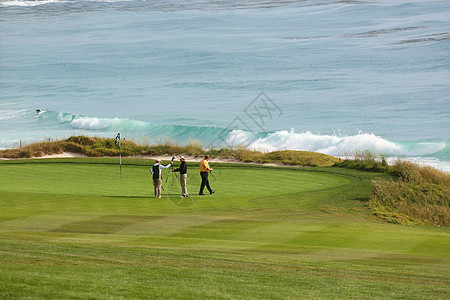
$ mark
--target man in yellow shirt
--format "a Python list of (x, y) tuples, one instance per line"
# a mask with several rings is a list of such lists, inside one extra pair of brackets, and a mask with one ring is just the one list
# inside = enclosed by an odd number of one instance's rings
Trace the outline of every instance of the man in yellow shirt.
[(200, 173), (202, 180), (199, 195), (205, 195), (203, 192), (204, 189), (206, 185), (206, 187), (210, 193), (211, 194), (215, 193), (215, 191), (211, 189), (208, 178), (209, 172), (213, 170), (209, 165), (208, 163), (209, 159), (209, 155), (206, 155), (202, 161), (200, 163)]

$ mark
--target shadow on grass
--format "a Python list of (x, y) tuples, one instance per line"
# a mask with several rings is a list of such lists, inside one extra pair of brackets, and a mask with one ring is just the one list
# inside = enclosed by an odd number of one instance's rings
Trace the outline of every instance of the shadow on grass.
[(103, 198), (125, 198), (140, 199), (155, 198), (154, 196), (125, 196), (121, 195), (123, 196), (103, 196)]
[[(122, 198), (139, 199), (148, 199), (155, 198), (155, 196), (154, 195), (142, 196), (133, 196), (117, 195), (114, 195), (110, 196), (102, 196), (105, 198)], [(181, 194), (177, 194), (173, 193), (174, 194), (164, 194), (163, 193), (162, 198), (173, 197), (179, 197), (180, 195)]]
[[(116, 195), (109, 195), (107, 196), (103, 196), (103, 198), (121, 198), (140, 199), (154, 199), (155, 197), (154, 195), (144, 196), (134, 196)], [(162, 194), (162, 199), (167, 198), (178, 198), (180, 197), (180, 193), (165, 193), (167, 194)], [(188, 196), (198, 198), (202, 197), (202, 196), (195, 194), (193, 195)], [(209, 194), (205, 196), (210, 196)]]

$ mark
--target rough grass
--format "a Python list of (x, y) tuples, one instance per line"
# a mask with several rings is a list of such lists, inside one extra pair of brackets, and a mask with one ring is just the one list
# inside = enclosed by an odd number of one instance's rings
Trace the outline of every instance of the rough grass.
[(370, 206), (377, 215), (390, 222), (406, 224), (423, 224), (446, 227), (450, 227), (450, 174), (435, 169), (430, 167), (422, 167), (416, 164), (406, 161), (398, 161), (392, 166), (391, 173), (394, 179), (379, 179), (373, 180), (372, 186), (373, 190), (373, 195), (369, 202)]
[(390, 179), (375, 179), (372, 183), (372, 187), (373, 195), (369, 202), (369, 206), (377, 216), (389, 222), (412, 225), (413, 224), (423, 224), (442, 227), (450, 227), (450, 174), (428, 166), (423, 167), (417, 164), (403, 160), (398, 160), (391, 166), (388, 165), (384, 157), (376, 155), (368, 151), (354, 154), (354, 159), (349, 159), (335, 164), (335, 166), (354, 169), (376, 172), (383, 172), (390, 175)]
[[(258, 152), (242, 148), (233, 149), (227, 148), (219, 149), (204, 149), (197, 140), (191, 140), (185, 145), (180, 145), (174, 141), (165, 139), (160, 141), (155, 145), (149, 145), (146, 143), (140, 145), (133, 141), (127, 140), (121, 140), (121, 153), (124, 157), (144, 155), (142, 156), (171, 155), (175, 154), (179, 155), (200, 156), (208, 154), (214, 157), (219, 157), (234, 158), (243, 162), (268, 163), (278, 163), (288, 165), (295, 165), (316, 167), (317, 166), (330, 166), (337, 162), (337, 158), (327, 155), (318, 153), (303, 151), (278, 151), (267, 153)], [(72, 136), (66, 140), (58, 141), (49, 141), (36, 143), (15, 149), (9, 149), (0, 151), (0, 157), (9, 158), (22, 158), (41, 157), (45, 155), (58, 154), (65, 152), (70, 152), (82, 154), (91, 157), (99, 157), (108, 156), (112, 157), (119, 156), (119, 146), (114, 144), (114, 139), (110, 138), (105, 138), (82, 136)]]
[(287, 150), (264, 153), (243, 148), (232, 149), (227, 148), (219, 150), (210, 150), (208, 154), (224, 157), (237, 159), (243, 162), (270, 163), (279, 163), (287, 165), (308, 166), (314, 167), (323, 166), (330, 166), (337, 162), (337, 158), (327, 155), (319, 153), (304, 151)]
[(377, 155), (369, 151), (365, 151), (361, 152), (357, 152), (352, 155), (354, 159), (347, 159), (340, 162), (336, 162), (334, 166), (341, 167), (368, 171), (379, 172), (391, 172), (391, 167), (387, 163), (385, 156), (381, 155)]
[(436, 169), (429, 166), (421, 166), (417, 164), (407, 161), (403, 160), (398, 160), (392, 167), (391, 172), (396, 178), (405, 181), (419, 184), (424, 183), (438, 184), (439, 185), (450, 186), (450, 174)]

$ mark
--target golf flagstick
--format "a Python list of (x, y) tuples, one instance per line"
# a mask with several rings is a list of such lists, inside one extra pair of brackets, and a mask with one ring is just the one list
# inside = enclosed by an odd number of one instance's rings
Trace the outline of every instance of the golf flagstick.
[(122, 178), (122, 168), (121, 151), (121, 144), (120, 132), (116, 135), (115, 142), (116, 146), (118, 142), (119, 146), (119, 156), (120, 172), (120, 178)]
[(176, 172), (173, 172), (173, 163), (171, 168), (172, 170), (172, 186), (173, 186), (175, 182), (174, 182), (173, 178), (174, 174), (175, 176), (178, 181), (178, 177)]
[(171, 169), (172, 171), (172, 178), (173, 176), (173, 162), (175, 158), (175, 156), (172, 156), (171, 162), (171, 166), (170, 169), (167, 174), (166, 178), (165, 183), (167, 183), (170, 171)]

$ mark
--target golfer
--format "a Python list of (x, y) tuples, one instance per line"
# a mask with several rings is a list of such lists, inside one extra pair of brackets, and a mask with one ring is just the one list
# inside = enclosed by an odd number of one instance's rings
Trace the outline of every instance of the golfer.
[(210, 193), (211, 194), (215, 193), (215, 191), (211, 189), (208, 178), (209, 172), (210, 172), (214, 169), (210, 168), (210, 167), (208, 163), (210, 157), (208, 156), (210, 155), (206, 155), (202, 161), (200, 163), (200, 173), (202, 181), (201, 184), (199, 195), (205, 195), (203, 192), (204, 189), (206, 185), (206, 187)]
[(162, 177), (162, 169), (166, 169), (170, 167), (172, 164), (172, 160), (167, 166), (163, 166), (160, 159), (157, 159), (155, 164), (154, 164), (150, 170), (150, 171), (153, 175), (153, 182), (154, 188), (155, 198), (161, 198)]
[(180, 167), (178, 168), (173, 169), (173, 172), (179, 172), (180, 174), (180, 183), (182, 191), (182, 195), (179, 197), (189, 197), (189, 195), (187, 189), (187, 164), (184, 156), (180, 156), (179, 158), (181, 163)]

